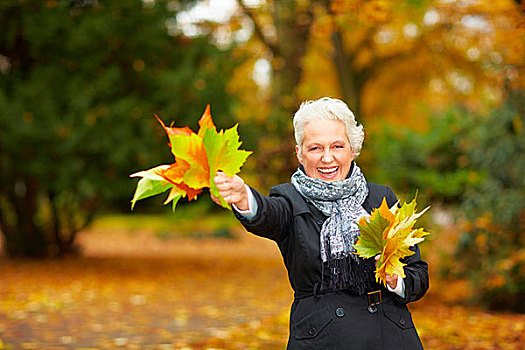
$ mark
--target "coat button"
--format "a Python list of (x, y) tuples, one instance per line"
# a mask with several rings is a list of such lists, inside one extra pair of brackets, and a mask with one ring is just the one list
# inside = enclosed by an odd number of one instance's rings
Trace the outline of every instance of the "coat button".
[(400, 319), (399, 323), (404, 326), (406, 322), (405, 322), (404, 318), (400, 318)]
[(335, 312), (338, 317), (343, 317), (345, 314), (345, 312), (343, 308), (342, 307), (338, 307), (340, 308), (337, 308)]
[(313, 327), (308, 330), (309, 335), (314, 335), (316, 333), (316, 329)]
[(368, 307), (368, 311), (373, 314), (377, 312), (377, 306), (375, 305), (369, 305)]
[(319, 220), (318, 219), (317, 224), (322, 226), (323, 224), (323, 220)]

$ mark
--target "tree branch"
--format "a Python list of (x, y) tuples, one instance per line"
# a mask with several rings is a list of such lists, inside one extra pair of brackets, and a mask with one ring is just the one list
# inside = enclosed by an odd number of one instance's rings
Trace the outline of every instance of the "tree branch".
[[(356, 115), (360, 115), (362, 87), (359, 77), (355, 76), (359, 73), (352, 69), (352, 65), (354, 57), (345, 51), (342, 31), (336, 26), (334, 26), (331, 36), (331, 41), (333, 45), (334, 51), (332, 59), (336, 69), (340, 86), (343, 99), (349, 104)], [(322, 2), (328, 15), (332, 17), (336, 16), (330, 6), (331, 1), (327, 0)]]
[(243, 4), (242, 0), (237, 0), (238, 5), (242, 10), (244, 14), (250, 18), (253, 23), (255, 33), (272, 54), (274, 58), (279, 56), (279, 50), (277, 46), (264, 34), (261, 27), (257, 21), (256, 21), (254, 12), (248, 8)]

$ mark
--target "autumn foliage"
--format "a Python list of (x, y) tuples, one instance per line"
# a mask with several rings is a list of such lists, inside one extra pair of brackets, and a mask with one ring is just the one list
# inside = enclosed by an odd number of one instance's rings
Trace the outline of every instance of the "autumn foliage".
[(197, 134), (188, 127), (167, 127), (160, 118), (156, 117), (168, 135), (171, 151), (175, 158), (175, 162), (170, 165), (161, 165), (148, 170), (138, 172), (131, 175), (131, 177), (143, 177), (138, 183), (136, 191), (132, 201), (132, 210), (137, 200), (145, 198), (170, 190), (169, 194), (164, 204), (171, 202), (174, 211), (180, 198), (187, 197), (190, 201), (196, 198), (205, 187), (209, 187), (212, 195), (221, 198), (221, 204), (225, 207), (229, 206), (220, 196), (213, 179), (218, 170), (229, 176), (237, 174), (251, 152), (239, 150), (241, 144), (237, 130), (237, 125), (225, 131), (217, 131), (212, 119), (209, 104), (199, 122), (199, 130)]
[(395, 274), (405, 278), (404, 268), (405, 264), (400, 260), (415, 253), (409, 248), (424, 241), (424, 236), (429, 234), (422, 228), (414, 228), (417, 219), (427, 211), (428, 207), (422, 211), (415, 213), (416, 201), (415, 197), (412, 202), (403, 204), (400, 208), (396, 205), (390, 210), (389, 208), (385, 198), (384, 198), (380, 207), (373, 210), (370, 217), (362, 217), (359, 222), (360, 234), (360, 238), (355, 246), (356, 252), (360, 257), (369, 258), (379, 255), (377, 263), (377, 268), (375, 272), (376, 280), (381, 281), (386, 285), (386, 274)]

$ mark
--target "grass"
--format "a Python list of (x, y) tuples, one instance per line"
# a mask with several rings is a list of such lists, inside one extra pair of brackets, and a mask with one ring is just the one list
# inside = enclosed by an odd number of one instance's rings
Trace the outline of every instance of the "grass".
[(125, 214), (121, 213), (107, 214), (96, 219), (92, 225), (92, 229), (112, 230), (113, 229), (126, 230), (132, 233), (141, 230), (146, 230), (154, 232), (157, 237), (162, 239), (181, 238), (197, 238), (226, 237), (233, 238), (232, 229), (239, 224), (230, 211), (224, 210), (220, 210), (211, 209), (208, 203), (201, 201), (185, 206), (179, 206), (174, 213), (160, 214), (130, 213)]

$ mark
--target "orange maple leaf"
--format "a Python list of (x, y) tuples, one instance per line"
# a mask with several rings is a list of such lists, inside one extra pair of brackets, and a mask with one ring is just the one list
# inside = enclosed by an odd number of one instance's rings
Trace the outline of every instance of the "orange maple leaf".
[(172, 136), (181, 135), (179, 134), (190, 135), (195, 133), (188, 127), (189, 126), (179, 128), (175, 127), (167, 127), (163, 121), (155, 114), (156, 115), (154, 115), (165, 131), (167, 134), (169, 138), (170, 134)]
[(183, 160), (180, 160), (170, 165), (167, 169), (160, 169), (155, 172), (163, 177), (167, 181), (173, 184), (179, 184), (183, 182), (183, 177), (186, 172), (190, 167), (189, 163)]
[(169, 168), (157, 170), (157, 174), (164, 178), (165, 180), (174, 185), (171, 189), (167, 199), (163, 204), (166, 204), (173, 200), (177, 200), (181, 197), (187, 196), (190, 201), (196, 198), (199, 193), (200, 195), (201, 189), (194, 189), (190, 187), (183, 183), (183, 179), (184, 175), (190, 167), (190, 163), (180, 160), (179, 161), (170, 165)]
[(205, 131), (206, 133), (206, 129), (210, 129), (216, 131), (216, 127), (213, 122), (211, 115), (210, 109), (210, 105), (207, 105), (206, 109), (198, 123), (199, 125), (199, 130), (198, 134), (202, 139), (204, 136)]

